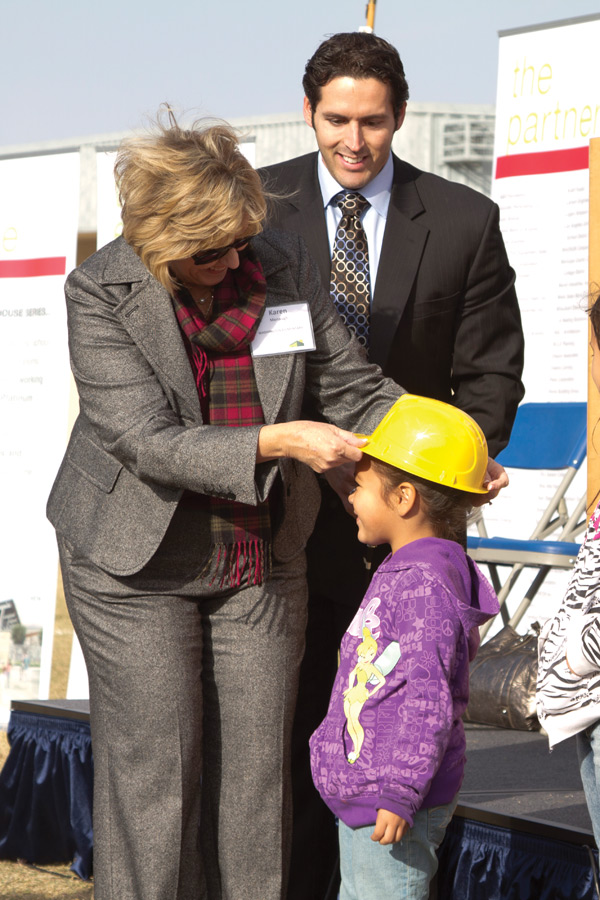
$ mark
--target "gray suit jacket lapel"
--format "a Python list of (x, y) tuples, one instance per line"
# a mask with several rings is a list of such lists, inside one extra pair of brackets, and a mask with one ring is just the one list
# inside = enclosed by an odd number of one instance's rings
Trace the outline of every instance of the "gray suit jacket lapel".
[(102, 284), (113, 286), (113, 291), (118, 297), (120, 290), (119, 285), (124, 285), (123, 291), (127, 291), (122, 301), (115, 310), (123, 325), (153, 368), (182, 402), (182, 413), (192, 422), (201, 423), (202, 419), (197, 390), (170, 296), (163, 286), (151, 276), (139, 258), (128, 244), (121, 238), (115, 242), (101, 279)]
[[(253, 365), (256, 383), (262, 406), (265, 423), (270, 424), (275, 422), (287, 390), (293, 367), (295, 353), (253, 358)], [(275, 257), (270, 246), (263, 246), (259, 237), (256, 242), (266, 280), (285, 264), (283, 256)], [(270, 295), (267, 289), (266, 306), (276, 306), (281, 304), (283, 297)]]
[(265, 423), (270, 424), (275, 422), (285, 396), (291, 374), (295, 354), (282, 354), (277, 356), (255, 358), (253, 365), (255, 378), (262, 406)]
[[(197, 390), (190, 364), (170, 297), (165, 289), (151, 276), (130, 247), (123, 240), (123, 246), (117, 248), (105, 270), (102, 282), (106, 284), (132, 284), (132, 290), (116, 309), (122, 323), (152, 367), (177, 395), (182, 402), (182, 409), (192, 422), (201, 424), (202, 419)], [(273, 357), (260, 357), (254, 360), (255, 377), (266, 423), (274, 422), (280, 409), (291, 375), (294, 354), (284, 354)], [(270, 255), (265, 262), (264, 270), (266, 278), (285, 263), (283, 256), (276, 259)], [(267, 292), (267, 304), (276, 305), (281, 302), (281, 297), (270, 297)]]
[(416, 170), (394, 157), (394, 178), (373, 298), (369, 357), (371, 361), (383, 366), (386, 362), (415, 280), (429, 232), (428, 228), (414, 220), (425, 211), (415, 181)]
[(130, 295), (119, 310), (124, 325), (152, 367), (171, 388), (183, 402), (182, 410), (194, 422), (201, 423), (202, 419), (198, 394), (192, 371), (170, 296), (164, 288), (149, 275), (148, 280), (132, 290)]

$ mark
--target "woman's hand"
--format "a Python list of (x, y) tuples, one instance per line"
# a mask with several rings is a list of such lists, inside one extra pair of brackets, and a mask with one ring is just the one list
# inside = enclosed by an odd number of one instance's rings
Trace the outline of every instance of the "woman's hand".
[(409, 829), (408, 823), (398, 815), (384, 809), (379, 809), (374, 829), (370, 839), (383, 845), (399, 842)]
[(282, 457), (290, 457), (306, 464), (317, 473), (322, 473), (349, 462), (353, 464), (359, 461), (362, 455), (361, 448), (367, 441), (356, 437), (353, 433), (325, 423), (300, 420), (285, 423), (263, 426), (259, 433), (256, 460), (261, 462)]

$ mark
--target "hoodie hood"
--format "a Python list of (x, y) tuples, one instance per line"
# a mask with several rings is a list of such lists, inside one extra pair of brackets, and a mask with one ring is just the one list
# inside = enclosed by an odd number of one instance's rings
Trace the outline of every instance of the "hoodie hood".
[(441, 582), (451, 587), (451, 595), (458, 615), (465, 631), (469, 638), (469, 654), (472, 659), (479, 645), (478, 628), (499, 612), (499, 603), (495, 591), (475, 563), (457, 542), (431, 537), (427, 537), (411, 542), (386, 558), (378, 571), (390, 573), (415, 565), (422, 565), (425, 561)]

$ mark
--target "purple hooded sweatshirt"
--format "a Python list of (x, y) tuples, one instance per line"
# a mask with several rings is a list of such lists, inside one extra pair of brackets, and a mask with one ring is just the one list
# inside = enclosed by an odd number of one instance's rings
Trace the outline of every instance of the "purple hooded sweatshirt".
[(500, 610), (495, 592), (458, 543), (435, 538), (423, 538), (410, 543), (386, 558), (376, 573), (356, 616), (342, 639), (339, 665), (326, 718), (310, 738), (312, 778), (325, 803), (348, 827), (374, 825), (380, 807), (398, 815), (412, 825), (416, 811), (449, 803), (461, 787), (465, 762), (465, 737), (461, 719), (468, 702), (469, 664), (479, 648), (479, 627)]

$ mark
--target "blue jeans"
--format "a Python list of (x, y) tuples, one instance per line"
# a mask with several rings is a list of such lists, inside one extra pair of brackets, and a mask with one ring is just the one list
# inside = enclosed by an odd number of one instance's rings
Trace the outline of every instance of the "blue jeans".
[(595, 723), (585, 730), (576, 735), (577, 751), (579, 760), (580, 772), (596, 843), (600, 847), (600, 721)]
[(431, 881), (437, 870), (438, 864), (436, 853), (451, 819), (457, 802), (457, 797), (450, 804), (417, 811), (413, 826), (398, 844), (383, 845), (370, 840), (374, 825), (352, 829), (340, 821), (339, 828), (341, 883), (340, 900), (427, 900)]

